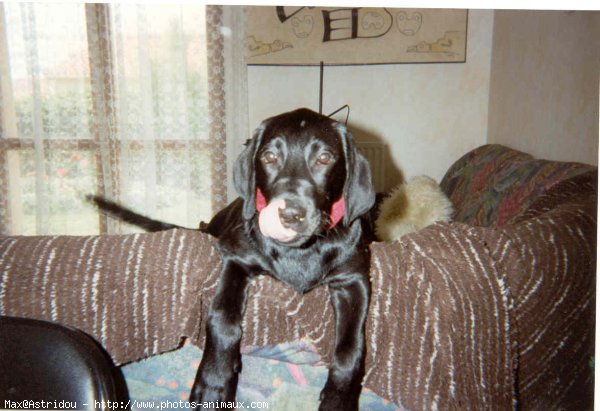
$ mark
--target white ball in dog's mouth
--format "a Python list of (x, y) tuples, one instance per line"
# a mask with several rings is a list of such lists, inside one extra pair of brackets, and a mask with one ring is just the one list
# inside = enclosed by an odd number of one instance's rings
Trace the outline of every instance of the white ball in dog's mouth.
[(284, 227), (280, 220), (279, 211), (281, 209), (285, 209), (286, 204), (284, 199), (275, 199), (259, 212), (259, 229), (263, 235), (281, 242), (289, 242), (296, 238), (297, 232), (291, 229)]

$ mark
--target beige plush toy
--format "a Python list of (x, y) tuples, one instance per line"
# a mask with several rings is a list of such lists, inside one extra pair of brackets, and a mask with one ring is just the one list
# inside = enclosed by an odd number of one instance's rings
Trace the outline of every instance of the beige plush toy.
[(381, 203), (378, 217), (375, 224), (377, 238), (381, 241), (393, 241), (410, 232), (419, 230), (437, 221), (450, 222), (454, 210), (451, 202), (443, 192), (436, 181), (430, 177), (424, 175), (414, 177), (407, 182), (396, 187)]

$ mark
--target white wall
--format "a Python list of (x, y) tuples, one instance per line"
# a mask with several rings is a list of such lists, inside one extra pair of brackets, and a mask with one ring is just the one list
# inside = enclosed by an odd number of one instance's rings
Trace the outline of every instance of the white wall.
[[(399, 183), (402, 176), (407, 178), (420, 174), (427, 174), (439, 180), (450, 165), (460, 156), (469, 150), (486, 142), (488, 120), (487, 116), (493, 25), (493, 11), (472, 9), (469, 13), (467, 48), (467, 62), (463, 64), (420, 64), (325, 67), (323, 112), (328, 113), (347, 103), (351, 108), (349, 126), (359, 141), (384, 141), (389, 145), (391, 158), (387, 175), (389, 188)], [(306, 67), (249, 66), (248, 74), (249, 123), (252, 130), (263, 119), (300, 106), (318, 110), (319, 67)]]
[(542, 158), (598, 164), (598, 84), (600, 69), (600, 12), (528, 11), (496, 11), (495, 20), (489, 112), (489, 130), (488, 141), (507, 145)]

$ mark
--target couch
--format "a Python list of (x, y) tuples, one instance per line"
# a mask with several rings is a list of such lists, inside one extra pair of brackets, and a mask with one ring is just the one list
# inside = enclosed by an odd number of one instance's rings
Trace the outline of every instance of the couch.
[[(367, 357), (364, 402), (361, 397), (361, 409), (445, 410), (450, 409), (593, 409), (595, 284), (597, 211), (597, 168), (586, 164), (541, 160), (501, 145), (486, 145), (470, 151), (452, 165), (440, 183), (456, 209), (453, 223), (437, 223), (389, 243), (372, 243), (372, 296), (367, 329)], [(83, 330), (97, 340), (124, 371), (131, 395), (184, 400), (199, 360), (204, 338), (204, 320), (219, 277), (220, 261), (214, 239), (198, 231), (177, 229), (157, 233), (93, 236), (0, 237), (0, 314), (49, 320)], [(333, 315), (325, 286), (302, 296), (265, 275), (254, 280), (243, 323), (243, 368), (239, 394), (249, 401), (267, 398), (271, 409), (304, 409), (301, 392), (316, 403), (333, 340)], [(257, 381), (279, 366), (280, 374), (261, 389)], [(286, 391), (295, 385), (310, 389), (291, 395)], [(174, 374), (185, 373), (181, 379), (163, 377), (163, 371)], [(140, 376), (147, 376), (151, 389), (144, 390)]]

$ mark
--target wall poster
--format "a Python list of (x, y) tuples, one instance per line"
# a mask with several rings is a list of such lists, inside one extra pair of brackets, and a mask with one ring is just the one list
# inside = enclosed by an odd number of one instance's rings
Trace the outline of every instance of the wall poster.
[(453, 9), (410, 9), (359, 7), (334, 7), (248, 6), (246, 10), (247, 21), (246, 40), (247, 64), (254, 65), (318, 65), (322, 61), (328, 65), (460, 62), (466, 62), (467, 10)]

